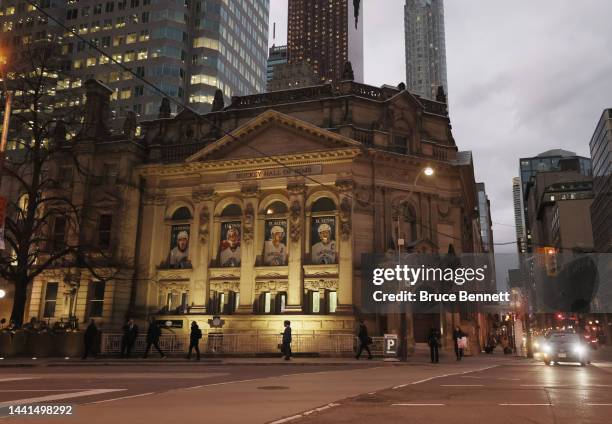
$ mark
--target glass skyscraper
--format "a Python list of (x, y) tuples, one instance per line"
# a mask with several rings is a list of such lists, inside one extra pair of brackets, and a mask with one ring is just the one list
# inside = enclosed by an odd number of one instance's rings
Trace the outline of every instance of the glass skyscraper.
[(444, 10), (443, 0), (406, 0), (404, 8), (405, 40), (406, 78), (406, 85), (409, 91), (431, 100), (435, 100), (438, 87), (443, 86), (446, 94), (448, 94), (446, 55), (445, 41)]
[[(231, 96), (265, 92), (266, 78), (269, 7), (270, 0), (46, 0), (41, 3), (45, 9), (51, 10), (64, 25), (92, 43), (163, 91), (168, 96), (188, 104), (199, 113), (210, 110), (216, 88), (222, 90), (228, 103)], [(121, 127), (122, 118), (132, 110), (143, 120), (157, 118), (161, 95), (93, 49), (84, 41), (44, 19), (39, 11), (19, 0), (7, 0), (0, 6), (0, 44), (4, 50), (17, 51), (32, 42), (44, 32), (51, 32), (61, 44), (66, 77), (58, 82), (58, 90), (77, 88), (88, 79), (93, 78), (102, 81), (112, 90), (111, 113), (115, 120), (112, 127)], [(176, 106), (172, 104), (172, 112), (176, 112)]]
[(597, 252), (612, 252), (612, 109), (605, 109), (598, 123), (590, 142), (590, 148), (594, 178), (593, 183), (594, 200), (591, 209), (591, 215), (593, 230), (594, 245)]

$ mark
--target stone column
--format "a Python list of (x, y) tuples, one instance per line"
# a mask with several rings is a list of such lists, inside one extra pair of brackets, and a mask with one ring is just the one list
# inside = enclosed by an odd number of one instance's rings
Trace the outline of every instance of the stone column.
[(195, 205), (194, 216), (194, 224), (196, 224), (197, 231), (192, 233), (197, 235), (192, 244), (193, 282), (189, 301), (194, 304), (190, 312), (199, 313), (206, 313), (207, 306), (209, 295), (208, 274), (212, 252), (210, 240), (211, 214), (214, 210), (214, 200), (215, 198), (214, 189), (210, 187), (193, 188), (192, 197)]
[(338, 253), (339, 257), (338, 264), (339, 279), (338, 298), (338, 305), (337, 312), (353, 313), (353, 248), (352, 225), (352, 207), (353, 183), (352, 179), (340, 179), (336, 181), (336, 186), (339, 191), (339, 218), (338, 222), (339, 228)]
[(298, 313), (303, 311), (302, 299), (303, 291), (303, 275), (302, 260), (304, 253), (304, 206), (306, 187), (303, 181), (293, 181), (288, 183), (287, 188), (289, 194), (290, 210), (288, 229), (289, 234), (288, 241), (289, 252), (288, 267), (288, 282), (286, 312)]
[(252, 314), (255, 297), (255, 274), (254, 270), (257, 250), (256, 247), (259, 243), (255, 233), (255, 224), (257, 220), (257, 212), (259, 208), (259, 187), (255, 183), (241, 186), (241, 191), (244, 205), (243, 212), (243, 220), (241, 242), (241, 247), (240, 293), (239, 305), (237, 311), (238, 314)]
[(135, 315), (141, 317), (147, 315), (149, 311), (157, 307), (158, 294), (156, 280), (156, 266), (162, 249), (168, 249), (163, 237), (164, 225), (164, 210), (166, 203), (166, 194), (161, 190), (156, 190), (152, 189), (145, 192), (143, 196), (142, 231), (140, 244), (141, 248), (137, 253), (140, 257), (138, 263), (139, 264), (135, 308)]

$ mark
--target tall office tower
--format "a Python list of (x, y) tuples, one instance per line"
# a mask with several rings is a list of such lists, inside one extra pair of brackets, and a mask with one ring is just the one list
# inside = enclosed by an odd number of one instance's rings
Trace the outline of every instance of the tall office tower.
[[(227, 101), (232, 95), (242, 95), (265, 91), (266, 78), (269, 0), (109, 0), (44, 0), (51, 5), (63, 3), (63, 21), (65, 25), (156, 86), (168, 96), (189, 104), (195, 111), (204, 112), (210, 110), (216, 88), (222, 89)], [(162, 96), (96, 51), (69, 31), (63, 31), (63, 54), (67, 63), (69, 78), (60, 82), (59, 89), (79, 87), (87, 79), (94, 78), (101, 81), (113, 90), (111, 109), (113, 118), (124, 118), (129, 111), (135, 111), (143, 120), (157, 118)], [(12, 18), (6, 11), (23, 8), (23, 0), (7, 0), (3, 5), (2, 27), (7, 28), (22, 25), (19, 20)], [(27, 35), (16, 36), (11, 32), (3, 32), (0, 36), (4, 44), (9, 37), (11, 45), (28, 42)], [(31, 25), (29, 30), (32, 35), (45, 29), (43, 25)], [(116, 119), (111, 126), (120, 128), (122, 119)], [(33, 19), (38, 18), (40, 12), (31, 10)], [(176, 106), (172, 104), (172, 112), (176, 112)]]
[(276, 65), (285, 64), (287, 63), (287, 45), (279, 46), (274, 45), (269, 48), (269, 53), (267, 61), (267, 65), (266, 80), (268, 82), (273, 78), (274, 74), (274, 68)]
[(593, 234), (595, 251), (600, 252), (612, 252), (612, 139), (612, 109), (604, 110), (593, 135), (590, 142), (590, 149), (593, 171), (593, 185), (594, 199), (591, 209), (591, 215), (593, 230)]
[(444, 92), (448, 94), (445, 41), (444, 10), (443, 0), (406, 0), (404, 11), (405, 37), (406, 76), (406, 83), (408, 90), (430, 100), (435, 100), (437, 92), (439, 86), (444, 86)]
[(538, 172), (563, 171), (563, 163), (569, 163), (566, 159), (573, 158), (577, 160), (577, 172), (581, 175), (589, 177), (592, 175), (591, 164), (590, 158), (578, 156), (573, 152), (560, 149), (553, 149), (544, 152), (534, 157), (520, 158), (520, 171), (522, 214), (522, 221), (524, 225), (526, 249), (527, 252), (533, 252), (532, 239), (527, 204), (529, 193), (535, 182), (535, 177)]
[(513, 202), (514, 208), (515, 226), (517, 245), (518, 253), (526, 253), (525, 232), (523, 218), (521, 195), (521, 186), (519, 177), (513, 177), (512, 180)]
[(483, 249), (484, 253), (494, 253), (493, 234), (492, 223), (490, 205), (490, 201), (487, 195), (485, 187), (485, 183), (476, 183), (478, 212), (479, 212), (480, 231)]
[(346, 61), (351, 61), (355, 82), (363, 82), (363, 5), (361, 0), (288, 0), (288, 59), (290, 63), (308, 62), (323, 83), (331, 80), (335, 84), (341, 81)]

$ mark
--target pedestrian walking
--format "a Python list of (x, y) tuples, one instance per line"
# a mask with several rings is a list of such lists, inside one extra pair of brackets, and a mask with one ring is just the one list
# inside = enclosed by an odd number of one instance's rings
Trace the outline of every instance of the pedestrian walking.
[(188, 352), (187, 359), (190, 359), (192, 351), (194, 348), (197, 355), (196, 359), (199, 361), (200, 357), (199, 342), (202, 337), (202, 331), (194, 320), (191, 325), (190, 342), (189, 350)]
[(368, 359), (371, 360), (372, 356), (369, 346), (372, 342), (372, 339), (368, 335), (367, 327), (363, 320), (359, 320), (358, 338), (359, 342), (359, 347), (357, 352), (356, 359), (359, 360), (362, 353), (364, 349), (368, 352)]
[(95, 319), (91, 319), (89, 324), (84, 334), (84, 353), (81, 359), (86, 359), (90, 352), (94, 357), (97, 355), (97, 351), (96, 347), (98, 336), (99, 331), (95, 323)]
[(147, 345), (143, 357), (146, 359), (150, 350), (151, 346), (154, 346), (159, 353), (161, 358), (166, 358), (166, 356), (163, 352), (159, 346), (159, 341), (161, 334), (161, 330), (160, 323), (153, 318), (151, 318), (147, 332), (147, 336), (146, 341)]
[(466, 337), (465, 333), (463, 332), (459, 326), (456, 326), (454, 332), (453, 330), (454, 347), (457, 361), (461, 360), (464, 354), (463, 338)]
[(121, 346), (121, 357), (130, 357), (133, 348), (137, 338), (139, 330), (133, 319), (129, 318), (125, 325), (123, 327), (123, 334)]
[(441, 335), (438, 329), (434, 327), (431, 327), (430, 331), (427, 338), (427, 342), (430, 348), (430, 355), (431, 363), (439, 363), (439, 351)]
[(291, 344), (292, 340), (291, 329), (289, 320), (284, 320), (284, 331), (282, 334), (282, 346), (281, 351), (285, 358), (285, 360), (290, 360), (292, 352), (291, 351)]

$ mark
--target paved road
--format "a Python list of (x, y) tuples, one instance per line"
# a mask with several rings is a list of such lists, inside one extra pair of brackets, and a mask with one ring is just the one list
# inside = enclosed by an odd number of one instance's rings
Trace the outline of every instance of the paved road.
[(435, 378), (416, 381), (404, 386), (362, 395), (338, 402), (331, 408), (286, 421), (292, 424), (329, 423), (337, 424), (373, 421), (387, 423), (409, 422), (414, 423), (466, 423), (470, 422), (517, 423), (612, 423), (612, 369), (608, 367), (592, 366), (564, 365), (551, 367), (540, 363), (526, 361), (512, 364), (500, 364), (484, 370), (465, 374), (443, 375)]
[(499, 422), (564, 422), (566, 418), (576, 422), (610, 422), (603, 418), (612, 416), (612, 369), (603, 363), (583, 368), (574, 366), (550, 367), (528, 360), (509, 357), (483, 355), (458, 362), (446, 358), (438, 365), (428, 364), (425, 358), (415, 358), (407, 365), (395, 365), (378, 361), (335, 361), (335, 365), (326, 365), (325, 360), (290, 363), (267, 361), (239, 361), (222, 364), (191, 363), (171, 364), (157, 362), (136, 366), (124, 364), (22, 368), (0, 368), (0, 417), (6, 414), (8, 405), (47, 404), (69, 404), (74, 406), (73, 417), (41, 418), (6, 417), (5, 421), (23, 423), (68, 422), (93, 424), (100, 423), (160, 423), (164, 422), (251, 423), (293, 422), (298, 423), (352, 423), (367, 420), (386, 423), (405, 422), (408, 416), (412, 422), (464, 422), (489, 418)]

